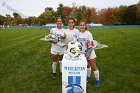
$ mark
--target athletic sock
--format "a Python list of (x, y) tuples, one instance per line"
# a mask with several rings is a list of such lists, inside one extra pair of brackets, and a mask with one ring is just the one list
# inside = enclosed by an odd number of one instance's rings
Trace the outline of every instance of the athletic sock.
[(98, 69), (95, 71), (93, 71), (95, 76), (95, 79), (98, 80), (99, 80), (99, 70)]
[(87, 77), (90, 77), (91, 75), (91, 67), (87, 68)]
[(53, 62), (52, 67), (53, 73), (56, 73), (57, 63), (58, 62)]

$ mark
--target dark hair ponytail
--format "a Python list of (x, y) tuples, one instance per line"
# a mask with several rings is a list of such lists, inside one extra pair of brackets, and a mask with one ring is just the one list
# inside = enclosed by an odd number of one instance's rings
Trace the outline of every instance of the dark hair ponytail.
[(70, 19), (69, 17), (69, 20), (73, 20), (74, 23), (76, 23), (76, 20), (75, 19), (71, 17)]
[(84, 22), (86, 26), (85, 29), (86, 30), (88, 30), (87, 24), (86, 20), (81, 20), (80, 23), (83, 22)]
[[(73, 20), (74, 24), (76, 24), (76, 22), (75, 18), (71, 18), (73, 17), (69, 18), (69, 20)], [(74, 25), (73, 28), (75, 27)]]

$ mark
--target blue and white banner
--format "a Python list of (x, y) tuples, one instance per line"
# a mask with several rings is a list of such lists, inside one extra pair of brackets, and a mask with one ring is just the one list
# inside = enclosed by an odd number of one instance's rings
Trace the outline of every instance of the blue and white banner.
[(85, 57), (83, 56), (79, 56), (79, 58), (71, 58), (66, 54), (65, 54), (62, 61), (62, 93), (86, 93), (86, 86), (87, 80), (86, 82), (87, 76), (87, 61)]
[(81, 76), (68, 76), (68, 84), (79, 84), (80, 86), (81, 80)]

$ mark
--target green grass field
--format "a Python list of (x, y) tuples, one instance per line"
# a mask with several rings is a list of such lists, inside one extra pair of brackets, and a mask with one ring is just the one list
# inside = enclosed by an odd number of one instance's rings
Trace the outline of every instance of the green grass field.
[[(57, 70), (57, 76), (56, 80), (52, 79), (52, 73), (51, 66), (52, 62), (51, 60), (50, 49), (51, 45), (49, 42), (45, 42), (40, 40), (44, 35), (49, 33), (49, 29), (26, 29), (0, 29), (0, 93), (62, 93), (61, 80), (59, 76), (59, 64)], [(93, 86), (95, 79), (93, 73), (91, 77), (92, 79), (87, 85), (87, 93), (140, 93), (140, 37), (140, 28), (93, 28), (95, 29), (90, 29), (93, 34), (95, 40), (110, 47), (104, 49), (96, 50), (97, 58), (97, 64), (100, 71), (100, 76), (101, 84), (99, 88), (95, 89)]]

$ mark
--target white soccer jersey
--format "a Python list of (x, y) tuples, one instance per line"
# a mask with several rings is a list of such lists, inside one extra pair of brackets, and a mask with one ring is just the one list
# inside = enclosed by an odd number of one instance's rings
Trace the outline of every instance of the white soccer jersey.
[(86, 30), (85, 32), (80, 32), (79, 35), (79, 42), (81, 43), (82, 47), (82, 52), (85, 53), (87, 49), (86, 41), (89, 40), (89, 41), (93, 41), (93, 37), (91, 33), (90, 32)]
[[(55, 37), (55, 39), (60, 39), (60, 38), (64, 33), (64, 29), (53, 28), (50, 30), (50, 34), (54, 35)], [(65, 50), (62, 48), (57, 44), (52, 43), (51, 51), (62, 52)]]
[(73, 41), (77, 41), (77, 40), (79, 37), (78, 38), (79, 34), (79, 30), (74, 28), (73, 30), (67, 29), (66, 28), (65, 32), (67, 36), (66, 40), (64, 41), (66, 42), (69, 43), (67, 42)]

